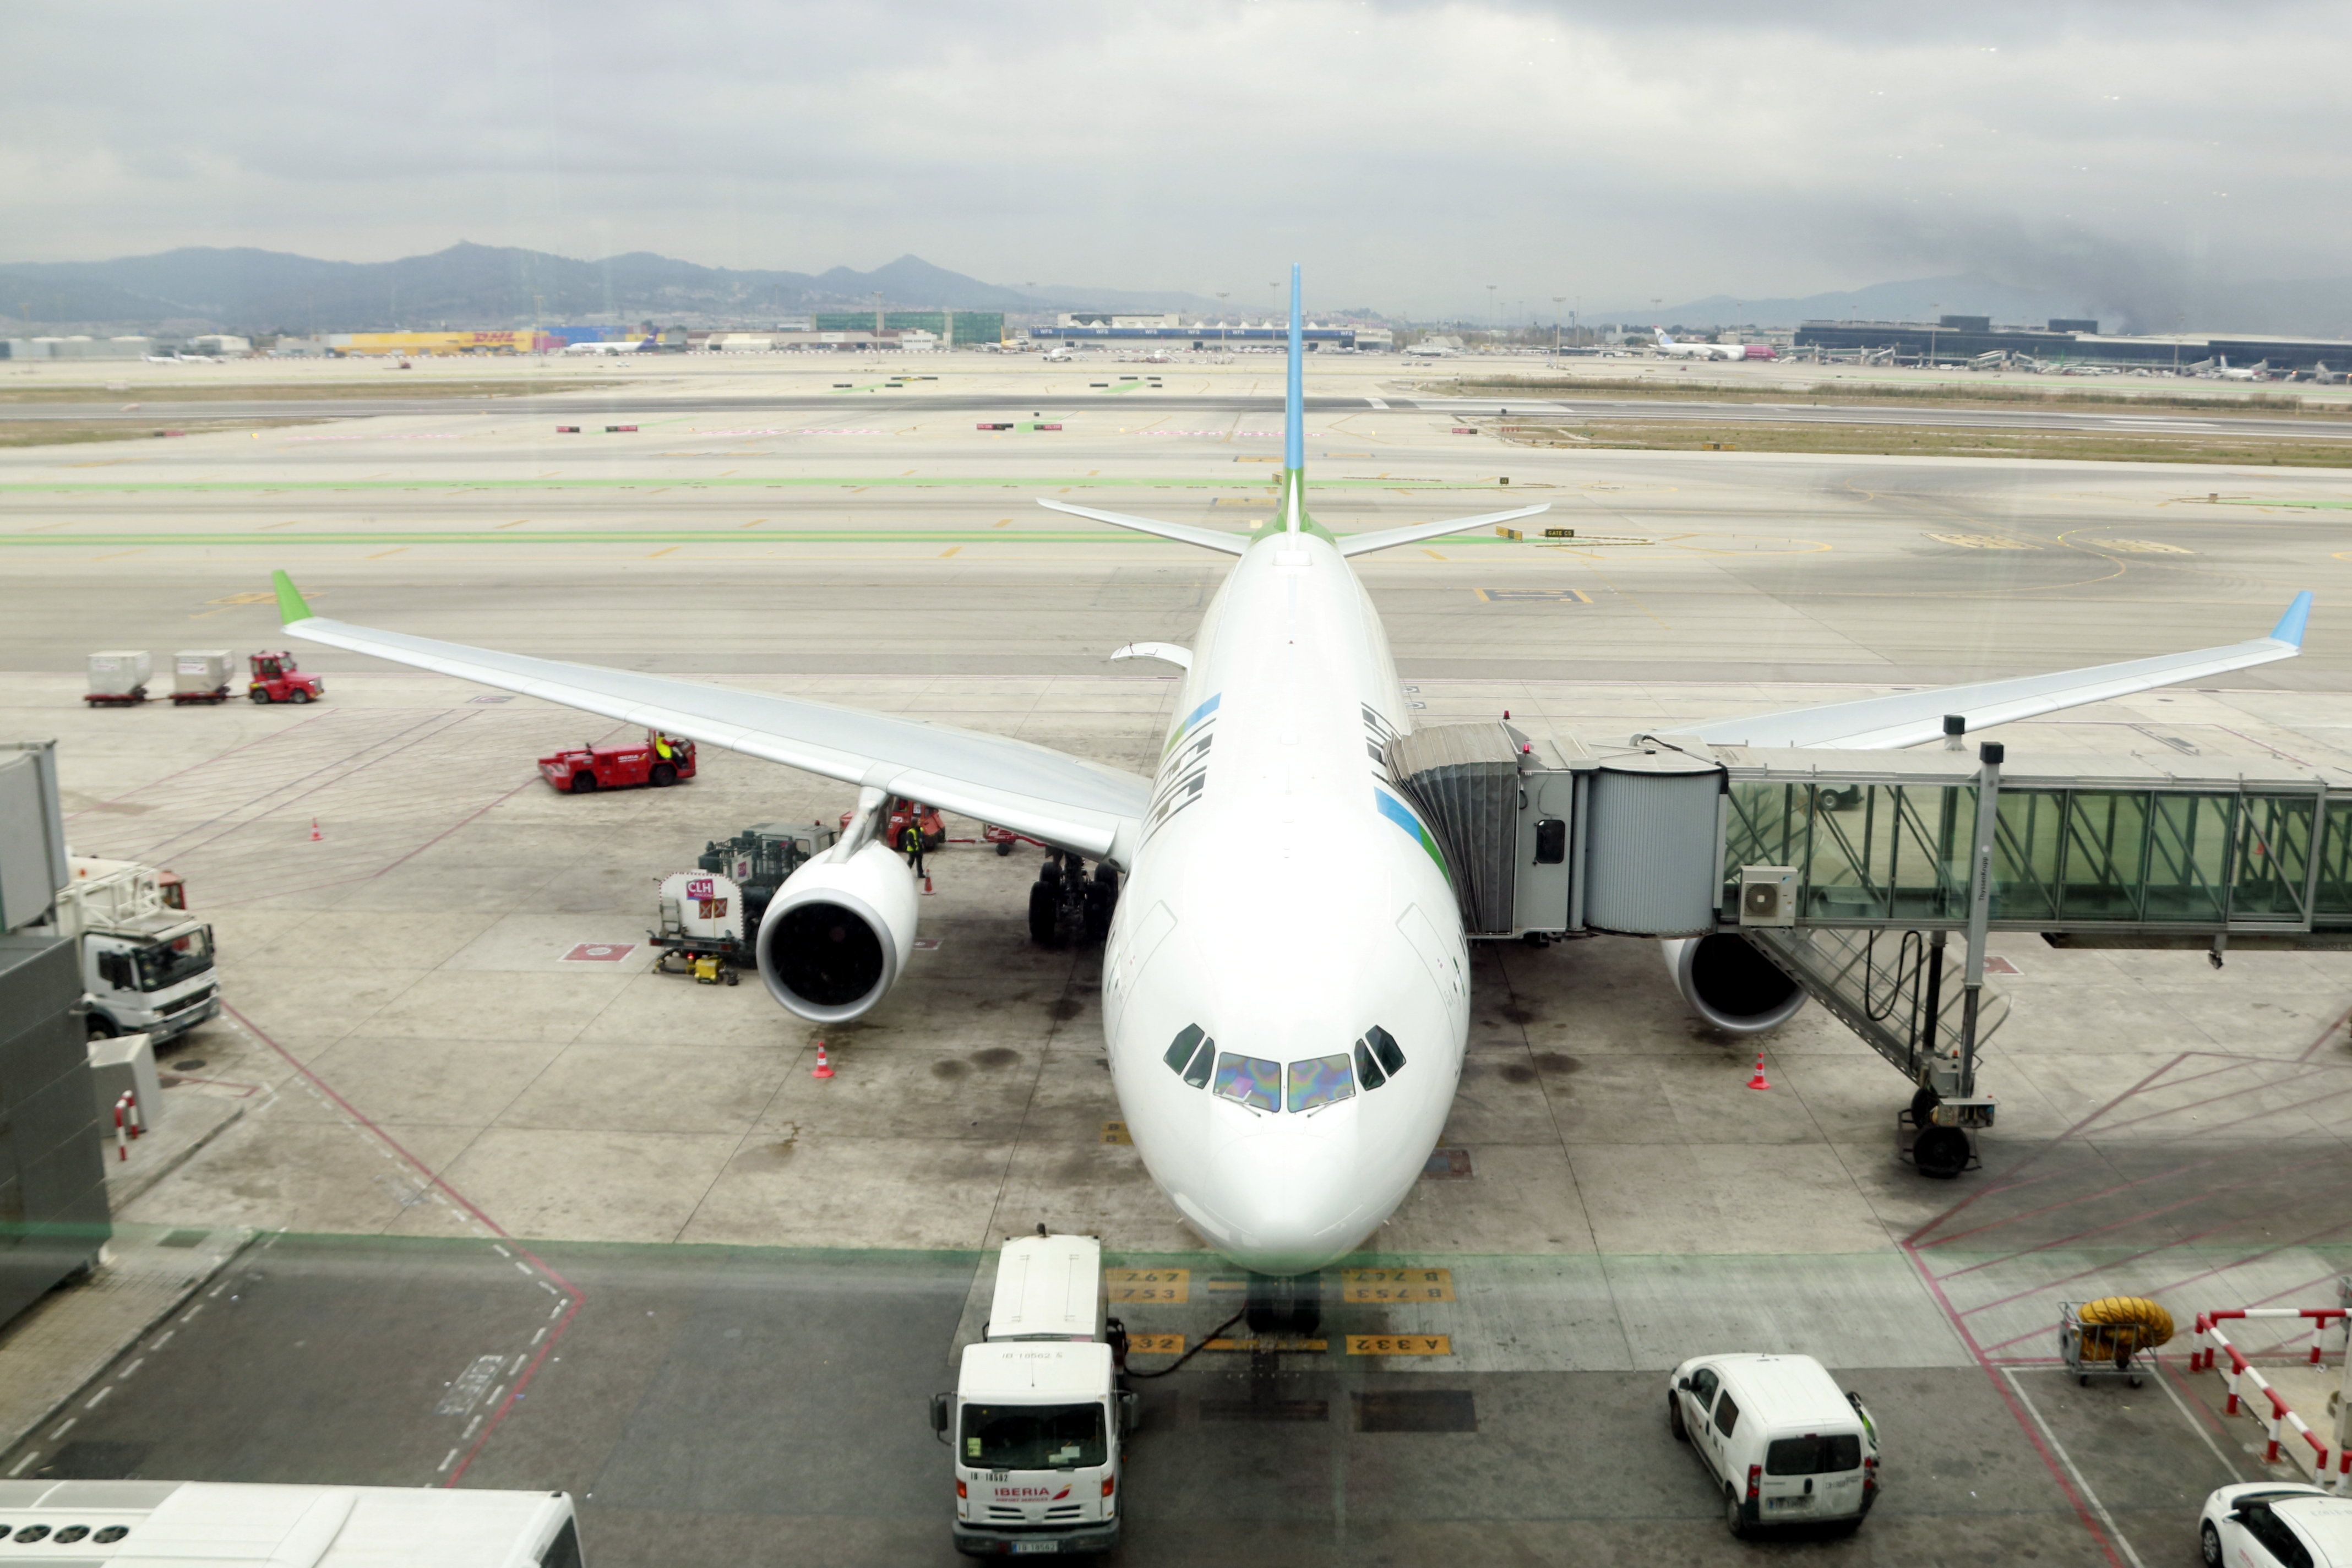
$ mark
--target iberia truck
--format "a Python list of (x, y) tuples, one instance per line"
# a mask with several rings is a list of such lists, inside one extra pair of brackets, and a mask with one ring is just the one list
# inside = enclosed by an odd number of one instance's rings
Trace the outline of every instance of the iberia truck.
[(70, 856), (70, 879), (58, 894), (58, 905), (62, 934), (79, 938), (89, 1033), (94, 1037), (148, 1032), (157, 1047), (217, 1015), (220, 1007), (211, 927), (187, 915), (177, 879), (136, 862)]
[(980, 1341), (963, 1349), (957, 1390), (932, 1397), (933, 1433), (954, 1447), (955, 1546), (966, 1555), (1099, 1553), (1117, 1547), (1123, 1439), (1135, 1429), (1136, 1395), (1119, 1387), (1125, 1328), (1108, 1315), (1098, 1240), (1087, 1237), (1042, 1234), (1009, 1240), (1002, 1249), (990, 1316)]

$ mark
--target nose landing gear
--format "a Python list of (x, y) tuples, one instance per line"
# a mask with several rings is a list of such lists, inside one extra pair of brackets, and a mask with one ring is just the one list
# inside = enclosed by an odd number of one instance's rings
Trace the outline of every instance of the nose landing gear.
[(1028, 917), (1031, 939), (1040, 946), (1061, 947), (1074, 941), (1099, 942), (1107, 936), (1117, 904), (1119, 882), (1117, 871), (1108, 864), (1098, 864), (1089, 878), (1081, 857), (1075, 854), (1049, 855), (1030, 891)]

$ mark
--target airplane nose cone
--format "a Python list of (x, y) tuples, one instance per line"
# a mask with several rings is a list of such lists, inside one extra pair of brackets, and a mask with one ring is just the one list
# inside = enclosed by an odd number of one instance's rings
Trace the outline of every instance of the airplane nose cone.
[(1378, 1218), (1374, 1205), (1350, 1175), (1352, 1163), (1324, 1141), (1287, 1132), (1269, 1132), (1237, 1140), (1216, 1152), (1211, 1186), (1198, 1198), (1196, 1218), (1219, 1251), (1244, 1268), (1265, 1274), (1287, 1276), (1316, 1271), (1352, 1250)]

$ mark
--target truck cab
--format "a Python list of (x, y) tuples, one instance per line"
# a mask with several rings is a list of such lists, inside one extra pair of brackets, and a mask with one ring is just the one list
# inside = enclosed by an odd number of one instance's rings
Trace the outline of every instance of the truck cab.
[(69, 858), (72, 878), (58, 900), (67, 934), (79, 937), (89, 1032), (95, 1037), (144, 1031), (159, 1045), (217, 1016), (220, 1006), (211, 927), (184, 912), (184, 895), (176, 878), (136, 863), (76, 856)]
[(933, 1397), (934, 1434), (952, 1445), (956, 1499), (954, 1545), (967, 1555), (1097, 1553), (1118, 1546), (1123, 1437), (1134, 1429), (1135, 1395), (1118, 1387), (1123, 1329), (1107, 1315), (1098, 1242), (1093, 1237), (1043, 1235), (1009, 1241), (1002, 1250), (991, 1315), (981, 1341), (964, 1348), (956, 1391)]

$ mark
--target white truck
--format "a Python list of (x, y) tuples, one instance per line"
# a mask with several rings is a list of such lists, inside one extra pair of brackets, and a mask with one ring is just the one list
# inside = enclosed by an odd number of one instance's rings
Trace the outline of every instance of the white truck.
[(963, 1349), (957, 1390), (932, 1397), (931, 1418), (935, 1436), (953, 1446), (956, 1505), (953, 1542), (966, 1555), (1099, 1553), (1118, 1545), (1122, 1440), (1136, 1428), (1136, 1394), (1118, 1386), (1125, 1328), (1108, 1316), (1098, 1240), (1088, 1237), (1042, 1234), (1009, 1240), (1002, 1249), (990, 1316), (980, 1341)]
[(167, 874), (134, 862), (71, 856), (69, 881), (58, 893), (58, 916), (62, 934), (79, 939), (89, 1034), (96, 1038), (143, 1031), (159, 1046), (217, 1015), (220, 1006), (211, 928), (169, 900)]

